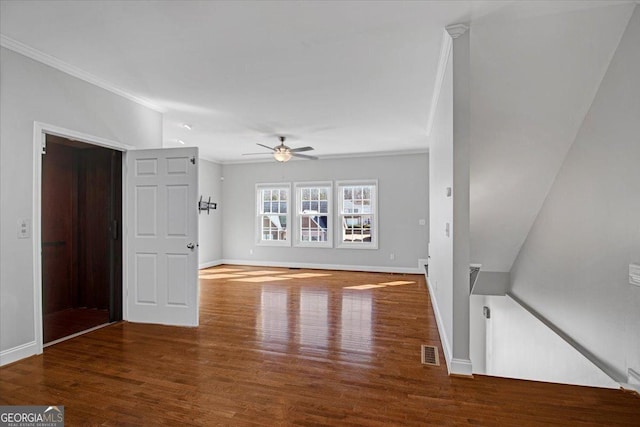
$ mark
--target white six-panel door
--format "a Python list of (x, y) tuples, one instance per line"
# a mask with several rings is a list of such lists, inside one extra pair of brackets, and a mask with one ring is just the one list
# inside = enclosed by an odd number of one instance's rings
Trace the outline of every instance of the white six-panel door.
[(126, 252), (127, 290), (125, 294), (125, 319), (132, 322), (153, 323), (186, 326), (198, 326), (198, 236), (197, 197), (198, 155), (197, 148), (177, 148), (173, 149), (136, 150), (127, 151), (127, 190), (127, 229)]

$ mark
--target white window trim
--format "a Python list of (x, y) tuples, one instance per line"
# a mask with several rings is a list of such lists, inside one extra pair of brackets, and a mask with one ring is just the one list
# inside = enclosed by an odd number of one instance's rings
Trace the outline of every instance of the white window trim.
[[(379, 237), (378, 216), (378, 194), (379, 188), (377, 179), (364, 179), (360, 180), (343, 180), (335, 182), (335, 216), (336, 220), (335, 233), (336, 248), (345, 249), (377, 250)], [(374, 233), (371, 237), (371, 242), (343, 242), (342, 237), (342, 224), (341, 217), (342, 201), (341, 188), (344, 186), (352, 186), (355, 185), (371, 185), (375, 186), (375, 194), (372, 195), (372, 201), (373, 207), (372, 211), (373, 219), (373, 227)]]
[[(334, 222), (334, 213), (333, 204), (334, 190), (332, 181), (314, 181), (312, 182), (298, 182), (294, 183), (295, 201), (295, 220), (294, 247), (333, 248)], [(299, 208), (302, 200), (301, 193), (301, 189), (309, 187), (329, 187), (328, 196), (327, 227), (328, 230), (326, 242), (309, 242), (301, 240), (301, 222), (302, 216)]]
[[(291, 238), (292, 234), (291, 225), (292, 194), (291, 189), (291, 183), (281, 183), (257, 183), (255, 186), (254, 198), (255, 204), (255, 209), (254, 213), (255, 219), (255, 228), (256, 246), (270, 246), (287, 247), (291, 246)], [(262, 240), (262, 213), (260, 212), (260, 208), (262, 201), (260, 191), (264, 189), (286, 189), (288, 192), (288, 196), (287, 201), (288, 203), (286, 215), (287, 227), (286, 240)]]

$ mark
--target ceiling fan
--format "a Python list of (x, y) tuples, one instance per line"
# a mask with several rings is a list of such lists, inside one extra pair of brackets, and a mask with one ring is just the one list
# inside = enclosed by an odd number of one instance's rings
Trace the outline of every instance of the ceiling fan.
[[(312, 160), (317, 160), (319, 157), (303, 154), (299, 154), (302, 152), (314, 150), (314, 148), (309, 146), (294, 148), (289, 147), (284, 144), (286, 137), (284, 136), (279, 136), (280, 144), (274, 147), (270, 147), (266, 145), (258, 143), (256, 144), (273, 151), (273, 155), (275, 159), (280, 162), (286, 162), (293, 157), (297, 157)], [(265, 153), (247, 153), (246, 155), (263, 154), (267, 154)]]

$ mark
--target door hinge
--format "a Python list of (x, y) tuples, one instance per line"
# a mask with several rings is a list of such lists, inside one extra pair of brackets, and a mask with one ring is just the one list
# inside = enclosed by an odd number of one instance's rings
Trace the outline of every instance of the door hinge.
[(195, 165), (196, 163), (196, 158), (194, 157), (193, 156), (190, 160), (191, 163)]
[(43, 137), (43, 139), (41, 143), (41, 154), (46, 154), (46, 141)]

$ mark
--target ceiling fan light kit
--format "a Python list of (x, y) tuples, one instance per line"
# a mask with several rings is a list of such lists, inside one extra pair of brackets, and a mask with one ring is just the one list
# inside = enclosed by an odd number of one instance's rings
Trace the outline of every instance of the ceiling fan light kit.
[[(317, 160), (317, 157), (303, 154), (299, 154), (301, 152), (314, 150), (314, 148), (309, 146), (294, 148), (293, 149), (289, 147), (284, 144), (286, 137), (284, 136), (279, 136), (280, 144), (275, 147), (270, 147), (266, 145), (258, 143), (256, 144), (273, 151), (273, 155), (275, 160), (279, 162), (285, 162), (289, 161), (293, 157), (297, 157), (312, 160)], [(245, 153), (244, 155), (262, 154), (260, 153)]]
[(285, 148), (277, 147), (274, 152), (274, 159), (280, 162), (286, 162), (291, 159), (292, 155), (288, 148)]

